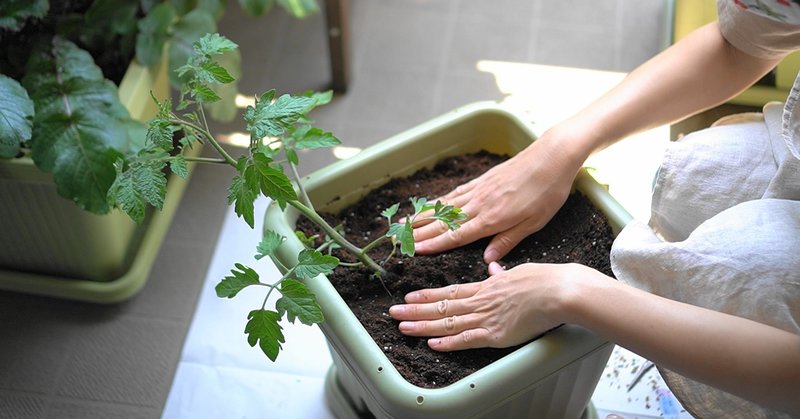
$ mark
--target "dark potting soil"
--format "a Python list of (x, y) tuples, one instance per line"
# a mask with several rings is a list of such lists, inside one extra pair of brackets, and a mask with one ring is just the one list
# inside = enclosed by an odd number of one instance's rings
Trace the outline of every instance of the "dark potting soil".
[[(403, 377), (411, 383), (424, 388), (445, 387), (498, 359), (518, 348), (494, 349), (480, 349), (443, 353), (430, 350), (425, 339), (402, 335), (398, 330), (398, 323), (388, 315), (388, 307), (401, 302), (405, 294), (415, 290), (483, 280), (488, 276), (487, 266), (483, 261), (483, 252), (490, 239), (482, 240), (438, 255), (392, 258), (385, 267), (390, 274), (384, 281), (392, 296), (388, 295), (378, 280), (371, 277), (372, 272), (365, 269), (338, 267), (329, 279), (354, 313)], [(386, 231), (386, 220), (379, 214), (384, 209), (400, 201), (402, 215), (411, 212), (408, 197), (425, 197), (433, 199), (478, 176), (506, 158), (480, 151), (480, 153), (445, 159), (432, 169), (424, 169), (407, 178), (392, 180), (357, 203), (343, 210), (339, 216), (325, 216), (334, 225), (343, 224), (346, 237), (361, 248)], [(583, 195), (574, 192), (555, 216), (543, 229), (527, 238), (501, 261), (507, 269), (526, 262), (547, 263), (582, 263), (611, 276), (609, 256), (613, 236), (606, 219)], [(371, 252), (373, 259), (382, 260), (391, 250), (389, 243)], [(297, 227), (309, 233), (316, 231), (311, 223), (303, 219)], [(344, 261), (355, 261), (350, 255), (334, 254)]]

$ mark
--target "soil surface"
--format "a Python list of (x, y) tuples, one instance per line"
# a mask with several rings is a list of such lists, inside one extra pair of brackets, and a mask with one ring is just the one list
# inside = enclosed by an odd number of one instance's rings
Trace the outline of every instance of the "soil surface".
[[(388, 307), (401, 302), (404, 294), (415, 290), (483, 280), (487, 277), (487, 266), (482, 259), (488, 238), (466, 246), (435, 256), (393, 257), (385, 267), (391, 273), (385, 281), (393, 296), (389, 296), (369, 270), (338, 267), (329, 279), (402, 376), (412, 384), (426, 388), (444, 387), (476, 371), (516, 349), (482, 349), (445, 353), (435, 352), (427, 346), (426, 339), (405, 336), (398, 332), (398, 323), (388, 315)], [(431, 170), (424, 169), (407, 178), (393, 180), (335, 216), (325, 216), (334, 225), (343, 223), (346, 237), (361, 247), (386, 232), (386, 219), (380, 216), (381, 211), (398, 202), (402, 203), (400, 214), (410, 213), (409, 197), (425, 197), (434, 199), (486, 171), (506, 158), (483, 152), (446, 159)], [(613, 236), (606, 219), (583, 195), (571, 194), (563, 207), (543, 229), (527, 238), (501, 261), (507, 269), (526, 262), (547, 263), (562, 263), (577, 262), (611, 275), (609, 256)], [(392, 249), (387, 243), (371, 253), (374, 260), (382, 260)], [(307, 220), (300, 220), (297, 227), (307, 232), (315, 231)], [(344, 261), (353, 261), (349, 255), (335, 254)]]

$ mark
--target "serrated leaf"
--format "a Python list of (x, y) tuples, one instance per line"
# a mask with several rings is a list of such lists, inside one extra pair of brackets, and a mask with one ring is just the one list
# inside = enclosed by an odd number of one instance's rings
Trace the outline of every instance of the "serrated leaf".
[(107, 194), (115, 176), (114, 163), (128, 146), (131, 120), (126, 110), (119, 102), (116, 87), (109, 81), (102, 79), (102, 75), (89, 54), (68, 41), (55, 37), (52, 42), (51, 56), (41, 52), (34, 54), (23, 83), (31, 94), (35, 107), (35, 113), (31, 141), (32, 157), (39, 168), (47, 172), (52, 172), (59, 194), (73, 201), (82, 208), (100, 214), (108, 212)]
[(261, 190), (264, 194), (277, 202), (281, 208), (285, 208), (287, 200), (297, 200), (297, 196), (290, 180), (283, 172), (270, 166), (272, 159), (261, 153), (255, 153), (253, 156), (253, 162), (252, 167), (258, 172), (258, 180)]
[(424, 211), (427, 203), (427, 199), (423, 197), (419, 198), (410, 198), (411, 203), (414, 208), (416, 214), (420, 213), (420, 212)]
[(107, 199), (110, 205), (117, 207), (124, 211), (133, 220), (138, 224), (142, 224), (144, 220), (146, 209), (145, 201), (137, 195), (133, 179), (130, 172), (122, 172), (124, 163), (120, 158), (115, 164), (117, 171), (116, 179), (109, 189)]
[(170, 160), (170, 170), (177, 175), (186, 180), (189, 174), (187, 161), (183, 155), (177, 155)]
[(169, 73), (170, 81), (173, 86), (180, 86), (182, 81), (187, 81), (179, 76), (176, 70), (188, 62), (195, 52), (194, 45), (203, 35), (216, 32), (216, 23), (212, 14), (204, 10), (198, 9), (194, 9), (180, 18), (172, 27), (173, 34), (170, 43), (168, 58), (169, 66)]
[(301, 322), (306, 325), (310, 325), (324, 321), (324, 317), (321, 309), (317, 302), (315, 295), (301, 282), (293, 279), (285, 279), (280, 286), (280, 291), (282, 296), (276, 303), (276, 309), (282, 317), (285, 313), (287, 319), (290, 323), (294, 323), (295, 318), (299, 318)]
[(44, 17), (49, 9), (49, 0), (5, 0), (0, 3), (0, 29), (7, 29), (13, 32), (19, 31), (28, 18), (32, 17), (36, 18), (40, 18)]
[(154, 150), (142, 150), (129, 165), (126, 170), (121, 171), (124, 162), (120, 159), (115, 164), (117, 171), (116, 179), (109, 189), (107, 199), (109, 204), (118, 207), (127, 213), (137, 224), (143, 221), (146, 203), (160, 209), (163, 207), (166, 191), (167, 178), (163, 170), (166, 165), (166, 160), (169, 156), (164, 151)]
[(297, 265), (293, 268), (295, 276), (300, 279), (311, 279), (321, 274), (330, 274), (339, 263), (338, 259), (332, 256), (322, 254), (318, 251), (310, 249), (305, 249), (300, 252)]
[(228, 189), (228, 204), (234, 204), (235, 213), (240, 217), (244, 219), (247, 224), (254, 229), (254, 203), (258, 195), (258, 187), (257, 183), (255, 193), (251, 183), (250, 185), (242, 173), (234, 177), (231, 184)]
[(266, 256), (272, 256), (285, 239), (285, 237), (272, 230), (267, 229), (264, 231), (264, 235), (261, 240), (257, 247), (257, 254), (255, 255), (255, 259), (259, 260)]
[(220, 281), (215, 287), (215, 292), (219, 298), (234, 298), (240, 291), (249, 286), (259, 284), (260, 282), (259, 275), (251, 268), (236, 262), (235, 268), (230, 271), (232, 275), (227, 276)]
[(241, 77), (241, 55), (239, 49), (227, 52), (217, 57), (216, 61), (225, 68), (234, 79), (234, 81), (223, 84), (215, 84), (210, 86), (220, 99), (219, 101), (203, 104), (208, 113), (215, 121), (226, 122), (231, 121), (239, 115), (235, 102), (239, 91), (237, 80)]
[(34, 103), (29, 97), (26, 90), (15, 80), (0, 73), (0, 116), (0, 158), (13, 158), (20, 152), (22, 143), (28, 141), (31, 137), (34, 114)]
[(314, 101), (314, 99), (307, 97), (297, 97), (286, 94), (273, 101), (271, 99), (276, 93), (272, 90), (263, 95), (256, 103), (255, 107), (249, 105), (245, 111), (244, 118), (247, 123), (247, 129), (256, 139), (261, 139), (267, 136), (278, 136), (282, 135), (293, 126)]
[(234, 79), (225, 68), (215, 61), (209, 61), (202, 62), (197, 68), (197, 72), (196, 74), (199, 80), (205, 83), (218, 83), (223, 84), (232, 82)]
[(214, 92), (209, 86), (203, 84), (197, 83), (191, 83), (188, 91), (191, 96), (197, 101), (203, 103), (210, 103), (215, 102), (221, 100), (221, 97)]
[(286, 342), (282, 332), (282, 328), (279, 323), (281, 316), (276, 312), (268, 310), (252, 310), (248, 316), (249, 320), (245, 328), (245, 332), (248, 336), (247, 339), (250, 346), (253, 347), (257, 344), (268, 358), (274, 362), (282, 348), (281, 344)]
[(325, 132), (318, 128), (311, 128), (306, 130), (300, 131), (300, 137), (295, 137), (295, 147), (298, 149), (315, 149), (332, 147), (341, 144), (341, 141), (329, 132)]
[(381, 212), (381, 215), (386, 218), (390, 220), (395, 215), (396, 215), (399, 209), (399, 203), (395, 203), (395, 204), (388, 208), (387, 208)]
[(217, 33), (210, 33), (201, 37), (193, 46), (194, 49), (197, 54), (209, 56), (219, 55), (236, 50), (239, 46), (229, 39)]
[(167, 118), (159, 117), (155, 117), (148, 122), (148, 126), (146, 134), (146, 143), (165, 150), (170, 151), (173, 149), (173, 136), (174, 130), (172, 125)]
[(157, 64), (161, 60), (164, 46), (169, 38), (168, 30), (176, 14), (174, 8), (168, 3), (160, 3), (151, 9), (144, 18), (140, 19), (138, 23), (138, 32), (136, 40), (136, 57), (139, 62), (146, 66)]

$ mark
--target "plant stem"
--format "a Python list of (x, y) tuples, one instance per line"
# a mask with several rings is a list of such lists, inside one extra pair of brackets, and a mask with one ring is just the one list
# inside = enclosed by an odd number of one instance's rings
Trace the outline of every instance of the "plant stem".
[(347, 251), (353, 255), (366, 266), (375, 272), (382, 276), (386, 274), (386, 271), (372, 260), (363, 250), (351, 243), (326, 222), (326, 221), (313, 210), (302, 203), (295, 200), (286, 201), (298, 210), (326, 232), (331, 239), (335, 241)]
[(307, 194), (306, 190), (301, 181), (300, 176), (297, 170), (296, 165), (289, 161), (289, 165), (294, 177), (295, 177), (295, 182), (298, 187), (302, 199), (305, 205), (309, 207), (311, 210), (315, 212), (313, 205), (310, 199)]
[(197, 157), (190, 157), (184, 156), (184, 159), (188, 162), (206, 163), (225, 164), (229, 164), (229, 162), (224, 159), (220, 158)]
[(209, 129), (197, 125), (182, 119), (176, 118), (170, 118), (169, 121), (180, 125), (184, 125), (200, 132), (209, 142), (222, 157), (226, 163), (234, 167), (238, 166), (236, 160), (231, 157), (222, 147), (219, 143), (214, 137), (208, 130)]
[(389, 237), (385, 236), (385, 235), (378, 238), (365, 246), (362, 250), (365, 253), (367, 253), (389, 238)]

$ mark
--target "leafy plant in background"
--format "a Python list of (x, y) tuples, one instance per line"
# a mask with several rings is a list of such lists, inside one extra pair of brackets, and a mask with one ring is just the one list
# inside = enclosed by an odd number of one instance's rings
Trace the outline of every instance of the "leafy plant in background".
[[(414, 254), (413, 227), (415, 223), (440, 220), (454, 230), (466, 216), (460, 209), (441, 203), (429, 203), (423, 198), (411, 199), (414, 213), (401, 222), (391, 222), (399, 209), (399, 203), (381, 212), (387, 220), (387, 234), (362, 248), (355, 246), (316, 212), (306, 193), (297, 170), (299, 150), (319, 149), (341, 144), (334, 135), (312, 126), (313, 122), (307, 115), (315, 107), (328, 103), (333, 95), (329, 92), (278, 96), (271, 90), (256, 98), (254, 105), (247, 107), (244, 117), (251, 142), (245, 154), (235, 159), (224, 150), (209, 131), (203, 105), (220, 99), (212, 86), (233, 82), (234, 77), (214, 58), (237, 49), (236, 44), (218, 34), (206, 35), (195, 44), (188, 63), (177, 70), (184, 79), (179, 103), (174, 107), (169, 99), (159, 103), (160, 112), (149, 124), (144, 147), (133, 156), (116, 162), (117, 178), (109, 191), (109, 202), (119, 207), (140, 223), (149, 204), (159, 208), (163, 205), (166, 189), (165, 167), (185, 176), (187, 162), (226, 164), (234, 168), (236, 173), (228, 190), (228, 201), (249, 226), (254, 228), (254, 202), (261, 195), (267, 196), (283, 208), (292, 206), (318, 226), (326, 239), (319, 247), (301, 250), (296, 266), (279, 266), (285, 274), (274, 282), (263, 282), (255, 270), (239, 262), (215, 288), (220, 298), (232, 298), (245, 288), (253, 286), (267, 287), (267, 292), (261, 307), (250, 312), (245, 330), (250, 346), (258, 345), (271, 360), (275, 360), (285, 340), (279, 323), (284, 317), (293, 324), (296, 319), (308, 325), (323, 321), (323, 315), (315, 297), (303, 283), (321, 274), (329, 274), (341, 262), (330, 253), (336, 247), (351, 253), (358, 261), (347, 265), (368, 267), (381, 282), (386, 273), (381, 263), (374, 261), (367, 253), (377, 245), (389, 241), (395, 250), (410, 256)], [(266, 231), (256, 250), (255, 259), (272, 255), (286, 238), (273, 231)], [(183, 156), (182, 151), (199, 141), (210, 144), (219, 154), (217, 158), (193, 158)], [(267, 309), (266, 305), (272, 292), (280, 293), (273, 310)], [(175, 146), (172, 139), (176, 131), (183, 134), (181, 142)], [(302, 237), (306, 243), (311, 243), (313, 238)]]
[[(52, 2), (45, 0), (5, 0), (0, 3), (0, 92), (0, 158), (31, 157), (38, 168), (52, 174), (59, 194), (91, 212), (101, 214), (110, 211), (105, 198), (116, 174), (113, 164), (129, 152), (136, 152), (142, 145), (145, 127), (132, 119), (119, 100), (116, 86), (132, 57), (145, 66), (158, 64), (165, 54), (173, 70), (184, 64), (193, 51), (192, 44), (202, 36), (216, 31), (216, 22), (225, 11), (226, 0), (79, 0)], [(237, 90), (234, 83), (215, 86), (217, 96), (227, 100), (208, 111), (217, 119), (232, 119), (236, 112), (232, 104)], [(278, 4), (295, 17), (305, 17), (319, 10), (315, 0), (277, 0)], [(276, 0), (239, 0), (240, 6), (251, 15), (260, 15), (270, 10)], [(232, 51), (223, 58), (237, 77), (240, 72), (238, 52)], [(170, 71), (172, 85), (179, 86), (184, 80), (174, 71)]]

